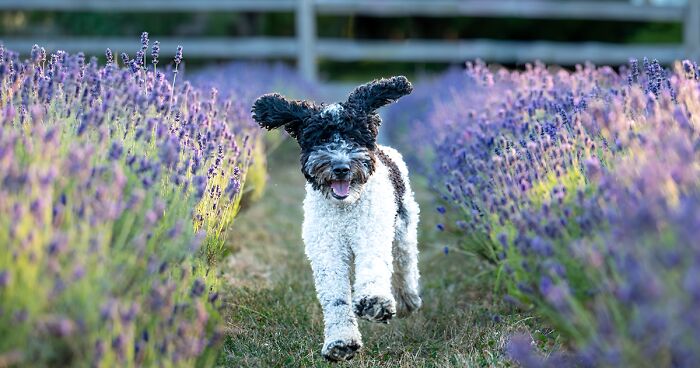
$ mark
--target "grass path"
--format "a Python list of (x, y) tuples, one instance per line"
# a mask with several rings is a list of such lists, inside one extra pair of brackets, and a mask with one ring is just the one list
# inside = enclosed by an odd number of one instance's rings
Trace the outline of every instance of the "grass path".
[[(254, 204), (238, 217), (231, 245), (234, 250), (223, 270), (228, 286), (224, 315), (228, 335), (219, 357), (219, 365), (236, 367), (309, 366), (331, 366), (319, 355), (322, 342), (322, 316), (315, 294), (311, 271), (303, 252), (301, 232), (303, 188), (304, 180), (298, 168), (298, 151), (289, 141), (270, 155), (268, 189), (262, 200)], [(493, 298), (490, 292), (490, 275), (474, 276), (485, 272), (474, 258), (459, 252), (443, 253), (443, 247), (455, 239), (434, 229), (439, 217), (434, 208), (434, 203), (420, 178), (412, 178), (422, 210), (420, 234), (423, 309), (415, 315), (383, 325), (359, 322), (365, 348), (351, 362), (338, 365), (357, 367), (397, 367), (510, 366), (503, 356), (503, 348), (508, 333), (524, 326), (523, 318)]]

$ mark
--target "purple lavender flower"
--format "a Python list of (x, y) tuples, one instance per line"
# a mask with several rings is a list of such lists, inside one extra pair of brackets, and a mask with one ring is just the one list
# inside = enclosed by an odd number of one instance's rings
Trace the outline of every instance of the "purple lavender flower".
[(230, 177), (229, 182), (226, 188), (226, 193), (228, 196), (230, 200), (232, 200), (234, 196), (240, 192), (240, 181), (235, 175)]
[(176, 55), (175, 53), (174, 61), (176, 66), (176, 70), (177, 70), (177, 66), (181, 63), (183, 55), (183, 49), (181, 45), (178, 45), (177, 48)]
[(203, 176), (199, 175), (198, 175), (193, 178), (193, 183), (195, 190), (195, 197), (197, 198), (201, 198), (204, 194), (206, 188), (207, 182), (207, 178)]
[[(141, 68), (140, 63), (139, 65), (138, 59), (129, 60), (129, 66), (132, 73), (137, 73)], [(136, 57), (138, 58), (138, 56)]]
[(158, 64), (158, 61), (160, 49), (160, 45), (159, 41), (154, 41), (152, 47), (152, 54), (151, 52), (152, 58), (152, 63), (154, 66)]
[(148, 32), (143, 32), (141, 35), (141, 51), (145, 52), (148, 48), (149, 44), (149, 36)]
[(145, 66), (145, 52), (142, 50), (137, 51), (137, 52), (134, 60), (136, 65), (140, 68), (144, 66)]
[(105, 52), (106, 60), (107, 64), (113, 64), (114, 60), (113, 54), (111, 49), (109, 48), (107, 48)]
[(122, 53), (121, 56), (122, 61), (123, 65), (127, 66), (130, 65), (130, 59), (128, 54), (126, 53)]
[(168, 168), (173, 168), (179, 163), (180, 146), (179, 142), (176, 138), (171, 136), (161, 145), (159, 153), (159, 157), (164, 165), (165, 164)]
[(0, 271), (0, 289), (4, 288), (9, 284), (10, 280), (10, 275), (8, 270), (4, 270)]
[(110, 147), (109, 154), (109, 158), (112, 160), (116, 160), (120, 159), (123, 153), (123, 147), (120, 143), (115, 141)]
[[(631, 72), (629, 82), (630, 87), (633, 83), (637, 83), (639, 75), (640, 75), (638, 61), (637, 59), (631, 59), (630, 62), (631, 68)], [(645, 62), (647, 62), (646, 59), (645, 57)]]
[(196, 279), (191, 289), (191, 294), (193, 297), (197, 297), (201, 296), (204, 292), (205, 290), (205, 286), (204, 282), (199, 279)]
[(524, 367), (542, 367), (546, 365), (538, 355), (533, 348), (534, 343), (530, 337), (522, 334), (520, 334), (512, 337), (507, 345), (507, 350), (508, 356), (515, 360)]
[(41, 51), (38, 45), (36, 44), (34, 44), (32, 48), (30, 56), (32, 61), (35, 63), (39, 63), (41, 60)]

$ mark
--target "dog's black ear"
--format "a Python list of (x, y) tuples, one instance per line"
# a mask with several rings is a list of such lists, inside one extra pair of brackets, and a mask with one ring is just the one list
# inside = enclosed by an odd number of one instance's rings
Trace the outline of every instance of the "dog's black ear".
[(319, 110), (313, 103), (306, 101), (289, 100), (278, 93), (262, 95), (254, 103), (252, 109), (252, 117), (260, 126), (268, 130), (274, 129), (283, 126), (288, 133), (294, 138), (297, 138), (299, 127), (303, 124), (304, 120)]
[(381, 107), (397, 100), (401, 97), (411, 93), (413, 88), (410, 82), (403, 76), (396, 76), (391, 78), (375, 80), (366, 84), (357, 87), (348, 97), (348, 104), (365, 113), (370, 113)]

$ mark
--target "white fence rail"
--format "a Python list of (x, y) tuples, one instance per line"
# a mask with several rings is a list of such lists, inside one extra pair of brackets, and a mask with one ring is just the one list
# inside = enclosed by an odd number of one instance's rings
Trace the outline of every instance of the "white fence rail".
[[(103, 12), (239, 12), (294, 12), (296, 17), (296, 38), (255, 37), (237, 38), (195, 38), (173, 39), (151, 36), (160, 39), (162, 50), (173, 49), (179, 44), (183, 45), (188, 55), (203, 57), (234, 58), (295, 58), (302, 74), (311, 80), (317, 79), (319, 58), (342, 61), (371, 60), (429, 62), (457, 62), (477, 58), (497, 62), (524, 62), (538, 59), (550, 63), (571, 64), (588, 60), (597, 63), (624, 63), (630, 57), (650, 56), (666, 63), (685, 57), (700, 59), (700, 0), (689, 0), (686, 7), (637, 5), (619, 1), (547, 0), (280, 0), (0, 0), (0, 10), (88, 11)], [(683, 24), (683, 44), (615, 44), (592, 42), (567, 43), (540, 41), (524, 42), (517, 41), (473, 40), (446, 41), (413, 39), (402, 41), (379, 41), (318, 38), (316, 28), (316, 17), (320, 14), (332, 15), (403, 16), (417, 15), (435, 17), (469, 16), (490, 17), (510, 17), (544, 19), (580, 19), (626, 21), (678, 22)], [(7, 38), (3, 40), (7, 47), (18, 50), (29, 50), (34, 43), (40, 43), (49, 49), (61, 48), (71, 51), (81, 50), (93, 54), (102, 53), (107, 46), (117, 52), (134, 50), (133, 38), (58, 37), (46, 39)]]

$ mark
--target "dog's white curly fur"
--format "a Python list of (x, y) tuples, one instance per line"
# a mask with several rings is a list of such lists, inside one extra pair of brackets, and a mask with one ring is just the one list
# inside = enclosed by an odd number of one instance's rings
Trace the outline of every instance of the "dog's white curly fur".
[[(325, 322), (325, 341), (321, 352), (328, 360), (349, 360), (362, 345), (357, 318), (384, 323), (396, 315), (403, 316), (420, 307), (417, 238), (419, 210), (409, 183), (407, 168), (400, 154), (389, 147), (376, 147), (376, 139), (381, 120), (376, 110), (412, 92), (413, 86), (403, 75), (385, 79), (378, 79), (357, 87), (349, 95), (347, 101), (329, 105), (317, 105), (311, 101), (290, 100), (276, 93), (260, 96), (252, 106), (252, 118), (267, 130), (283, 127), (300, 144), (302, 172), (307, 180), (303, 230), (306, 253), (310, 261)], [(355, 281), (351, 287), (351, 273), (353, 265)]]
[[(403, 198), (404, 215), (397, 215), (398, 209), (388, 167), (378, 159), (376, 169), (358, 195), (339, 200), (327, 196), (307, 183), (302, 234), (305, 245), (305, 250), (313, 271), (318, 298), (323, 311), (325, 326), (325, 338), (322, 354), (332, 360), (349, 360), (362, 345), (356, 317), (378, 322), (386, 322), (396, 314), (403, 316), (420, 307), (417, 237), (417, 226), (419, 219), (419, 209), (409, 183), (407, 168), (400, 154), (392, 148), (379, 146), (381, 150), (397, 165), (406, 188)], [(354, 287), (351, 288), (351, 268), (354, 260)]]

